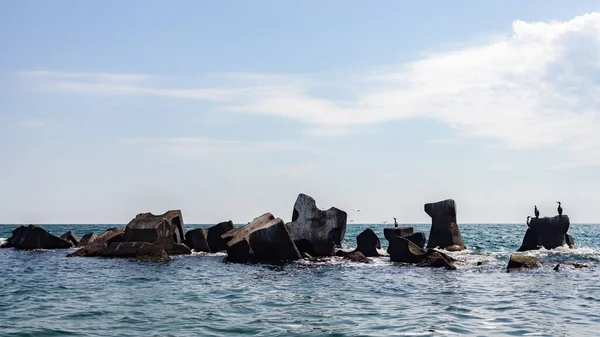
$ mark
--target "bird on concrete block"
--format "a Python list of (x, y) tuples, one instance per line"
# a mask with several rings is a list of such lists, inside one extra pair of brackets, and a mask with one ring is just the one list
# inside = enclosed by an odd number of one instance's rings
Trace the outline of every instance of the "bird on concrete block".
[(556, 202), (558, 203), (558, 208), (557, 208), (559, 216), (562, 216), (563, 210), (561, 206), (561, 202), (560, 201)]
[(538, 210), (536, 205), (534, 205), (534, 213), (536, 218), (539, 218), (539, 210)]

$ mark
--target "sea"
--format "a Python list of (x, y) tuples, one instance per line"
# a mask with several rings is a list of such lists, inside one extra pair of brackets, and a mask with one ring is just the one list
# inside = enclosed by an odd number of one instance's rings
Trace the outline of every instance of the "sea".
[[(526, 252), (543, 260), (543, 268), (507, 273), (506, 266), (510, 255), (518, 249), (526, 229), (526, 224), (461, 224), (460, 229), (468, 250), (449, 254), (458, 259), (457, 270), (421, 268), (410, 265), (391, 263), (387, 257), (373, 258), (370, 264), (353, 262), (336, 257), (278, 265), (224, 263), (225, 254), (196, 253), (161, 263), (142, 262), (135, 259), (66, 258), (73, 249), (32, 251), (0, 249), (0, 336), (418, 336), (600, 336), (600, 224), (572, 224), (569, 231), (576, 243), (576, 249), (563, 248)], [(366, 228), (373, 228), (386, 248), (382, 224), (348, 224), (343, 246), (347, 250), (356, 246), (356, 236)], [(57, 236), (71, 229), (80, 237), (89, 232), (100, 232), (115, 225), (72, 225), (41, 225)], [(583, 263), (586, 268), (553, 270), (556, 264)], [(15, 225), (0, 225), (0, 241), (8, 238)], [(413, 224), (414, 230), (429, 233), (429, 224)], [(205, 226), (201, 225), (186, 225), (186, 230)]]

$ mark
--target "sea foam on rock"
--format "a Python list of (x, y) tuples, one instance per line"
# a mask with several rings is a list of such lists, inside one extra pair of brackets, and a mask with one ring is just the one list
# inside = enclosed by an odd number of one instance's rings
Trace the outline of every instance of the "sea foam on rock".
[(293, 241), (301, 253), (306, 253), (313, 257), (326, 256), (332, 256), (335, 248), (340, 246), (346, 232), (347, 213), (337, 208), (333, 207), (325, 211), (318, 209), (315, 200), (311, 197), (304, 194), (300, 194), (297, 199), (294, 206), (292, 218), (292, 222), (286, 224)]
[(535, 218), (531, 218), (521, 246), (517, 251), (523, 251), (539, 249), (541, 248), (552, 249), (566, 245), (573, 249), (574, 245), (573, 239), (567, 232), (570, 225), (570, 221), (568, 215), (558, 215), (553, 217)]
[(450, 251), (457, 251), (466, 249), (456, 220), (456, 205), (455, 201), (451, 199), (441, 201), (432, 203), (428, 203), (424, 205), (424, 210), (432, 219), (432, 224), (429, 237), (427, 244), (427, 248), (434, 248), (438, 247)]
[(2, 247), (5, 248), (12, 248), (29, 250), (36, 249), (63, 249), (70, 248), (74, 245), (69, 241), (65, 240), (53, 235), (43, 228), (32, 225), (27, 226), (20, 226), (12, 231), (12, 235)]

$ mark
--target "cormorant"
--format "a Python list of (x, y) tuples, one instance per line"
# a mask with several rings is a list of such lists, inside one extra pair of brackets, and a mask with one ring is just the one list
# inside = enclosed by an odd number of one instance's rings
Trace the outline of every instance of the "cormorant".
[(395, 217), (394, 219), (393, 217), (394, 221), (394, 228), (398, 228), (398, 224)]
[(563, 210), (561, 206), (561, 202), (557, 202), (558, 204), (558, 208), (557, 208), (559, 216), (563, 216), (562, 215)]
[(534, 205), (534, 213), (536, 218), (539, 218), (539, 210), (538, 210), (536, 205)]

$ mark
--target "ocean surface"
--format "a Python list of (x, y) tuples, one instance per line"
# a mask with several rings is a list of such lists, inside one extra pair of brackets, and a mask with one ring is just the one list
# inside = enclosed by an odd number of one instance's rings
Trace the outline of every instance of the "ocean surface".
[[(374, 258), (372, 264), (360, 264), (335, 257), (316, 262), (299, 262), (281, 266), (223, 263), (225, 254), (195, 254), (177, 257), (166, 263), (141, 262), (134, 259), (66, 258), (72, 250), (24, 251), (0, 248), (0, 336), (235, 336), (239, 335), (286, 336), (600, 336), (600, 225), (572, 224), (569, 231), (575, 239), (576, 249), (541, 250), (527, 253), (542, 258), (544, 265), (542, 269), (511, 273), (505, 272), (509, 255), (519, 247), (526, 228), (525, 224), (462, 224), (460, 228), (468, 251), (450, 254), (460, 260), (455, 271), (425, 268), (390, 263), (388, 258)], [(80, 237), (89, 232), (99, 232), (116, 225), (44, 225), (51, 233), (59, 235), (69, 230), (75, 231)], [(366, 228), (373, 228), (386, 247), (382, 225), (351, 225), (347, 229), (344, 248), (354, 248), (356, 235)], [(585, 263), (589, 268), (553, 271), (553, 267), (560, 262)], [(0, 224), (0, 238), (7, 238), (16, 226)], [(413, 225), (417, 231), (429, 232), (429, 225)], [(203, 225), (186, 225), (187, 230)]]

